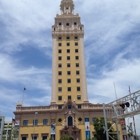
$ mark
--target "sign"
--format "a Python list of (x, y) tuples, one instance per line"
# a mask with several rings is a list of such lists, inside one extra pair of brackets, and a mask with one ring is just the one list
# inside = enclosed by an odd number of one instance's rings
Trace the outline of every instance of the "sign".
[(85, 129), (86, 139), (90, 139), (90, 127), (89, 118), (85, 118)]
[(90, 139), (90, 131), (86, 131), (86, 139)]
[(57, 124), (53, 123), (51, 125), (51, 134), (55, 134), (56, 129), (56, 125)]
[(123, 135), (123, 140), (127, 140), (127, 135)]
[(126, 128), (125, 119), (123, 118), (119, 120), (121, 121), (120, 122), (122, 130), (126, 130)]

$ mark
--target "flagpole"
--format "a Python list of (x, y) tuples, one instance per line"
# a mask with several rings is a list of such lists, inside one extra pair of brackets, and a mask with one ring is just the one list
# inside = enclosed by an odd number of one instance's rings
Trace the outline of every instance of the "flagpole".
[(26, 89), (24, 85), (23, 92), (22, 101), (22, 105), (23, 107), (24, 97), (24, 92)]
[(116, 98), (116, 103), (119, 103), (117, 101), (118, 99), (116, 89), (115, 82), (113, 83), (114, 85), (115, 96)]

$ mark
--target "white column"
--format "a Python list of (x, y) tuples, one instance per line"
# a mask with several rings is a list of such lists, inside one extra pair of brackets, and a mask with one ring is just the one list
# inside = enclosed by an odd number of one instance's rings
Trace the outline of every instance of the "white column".
[(56, 89), (57, 83), (56, 85), (57, 77), (57, 58), (56, 60), (57, 52), (57, 46), (56, 41), (57, 43), (56, 38), (56, 37), (51, 38), (53, 39), (52, 42), (53, 40), (52, 49), (52, 96), (51, 101), (52, 103), (56, 103), (56, 91), (57, 93)]
[(82, 79), (81, 83), (82, 81), (81, 85), (82, 84), (81, 88), (83, 100), (83, 102), (88, 102), (87, 88), (86, 75), (86, 67), (85, 63), (84, 48), (84, 38), (85, 37), (81, 36), (79, 38), (79, 46), (80, 60), (80, 71)]

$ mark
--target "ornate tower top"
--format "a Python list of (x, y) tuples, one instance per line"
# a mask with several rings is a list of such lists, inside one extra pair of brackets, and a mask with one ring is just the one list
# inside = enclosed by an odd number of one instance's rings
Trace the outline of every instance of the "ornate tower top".
[(74, 5), (73, 0), (62, 0), (60, 6), (61, 14), (58, 14), (57, 12), (55, 19), (55, 23), (52, 27), (52, 36), (55, 37), (61, 35), (72, 34), (81, 35), (83, 36), (84, 34), (84, 25), (81, 24), (81, 22), (80, 17), (78, 13), (75, 14), (74, 11)]
[(74, 4), (72, 0), (62, 0), (61, 3), (60, 7), (61, 13), (62, 14), (72, 14), (74, 9)]

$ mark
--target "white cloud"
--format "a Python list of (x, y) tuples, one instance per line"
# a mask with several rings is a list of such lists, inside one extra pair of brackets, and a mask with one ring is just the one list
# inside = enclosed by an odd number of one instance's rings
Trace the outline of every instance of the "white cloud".
[[(106, 103), (110, 102), (115, 99), (114, 83), (115, 83), (117, 92), (118, 98), (122, 97), (128, 94), (128, 87), (131, 86), (132, 92), (139, 90), (140, 86), (140, 80), (138, 76), (139, 75), (140, 67), (140, 59), (135, 59), (131, 61), (124, 60), (120, 58), (121, 59), (116, 58), (114, 61), (114, 65), (112, 69), (113, 70), (108, 70), (107, 68), (103, 70), (100, 77), (103, 77), (100, 79), (94, 79), (88, 78), (88, 85), (89, 97), (90, 95), (93, 99), (90, 98), (90, 101), (93, 102), (97, 103), (98, 100), (100, 100), (101, 103), (106, 102)], [(94, 93), (96, 96), (99, 95), (105, 97), (107, 98), (101, 98), (99, 99), (96, 101), (96, 97), (94, 100)], [(92, 73), (91, 74), (92, 76)]]
[(0, 82), (1, 84), (0, 89), (1, 87), (0, 93), (0, 97), (1, 109), (0, 109), (2, 113), (6, 114), (6, 118), (10, 118), (10, 116), (13, 116), (12, 113), (15, 109), (15, 107), (18, 101), (20, 101), (21, 103), (23, 96), (23, 87), (25, 86), (27, 90), (24, 94), (24, 101), (25, 99), (24, 105), (28, 105), (32, 103), (40, 103), (42, 105), (44, 101), (44, 104), (49, 104), (44, 100), (48, 101), (50, 100), (51, 88), (51, 71), (45, 67), (44, 69), (40, 69), (33, 67), (25, 68), (20, 66), (22, 65), (18, 63), (20, 62), (19, 60), (15, 60), (11, 57), (7, 55), (1, 54), (0, 55), (0, 67), (1, 65), (0, 72)]

